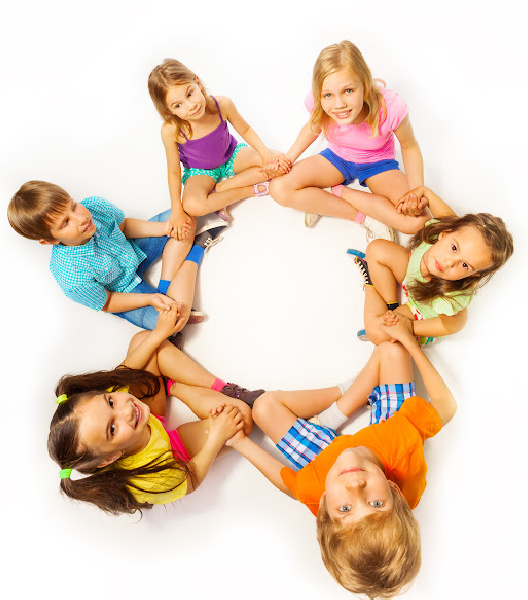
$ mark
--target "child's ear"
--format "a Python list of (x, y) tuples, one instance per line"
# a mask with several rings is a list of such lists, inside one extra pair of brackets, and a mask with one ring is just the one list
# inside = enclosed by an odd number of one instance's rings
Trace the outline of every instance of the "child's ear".
[(398, 485), (394, 482), (390, 480), (387, 480), (390, 487), (396, 492), (403, 498), (404, 498), (403, 494), (401, 491), (401, 490)]
[(38, 242), (43, 245), (56, 245), (60, 243), (58, 240), (51, 240), (39, 239)]
[(111, 464), (123, 456), (121, 451), (116, 451), (103, 460), (98, 466), (98, 468), (101, 468), (107, 466)]
[(324, 492), (321, 497), (319, 504), (319, 510), (323, 504), (324, 500), (325, 502), (326, 492)]

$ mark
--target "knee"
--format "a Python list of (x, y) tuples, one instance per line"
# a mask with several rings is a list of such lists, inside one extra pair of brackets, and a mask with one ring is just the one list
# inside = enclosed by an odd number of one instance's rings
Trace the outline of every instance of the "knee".
[(401, 233), (414, 235), (423, 229), (426, 223), (429, 219), (429, 217), (424, 215), (424, 216), (406, 218), (398, 228)]
[(266, 428), (266, 424), (270, 418), (273, 418), (273, 407), (277, 404), (277, 400), (275, 396), (275, 392), (266, 392), (255, 400), (252, 411), (252, 417), (257, 426), (264, 431)]
[(132, 351), (139, 346), (139, 345), (149, 333), (150, 332), (145, 330), (137, 333), (132, 337), (129, 346), (129, 352)]
[(282, 176), (271, 180), (269, 190), (270, 188), (270, 194), (275, 201), (280, 205), (286, 207), (291, 207), (290, 199), (293, 188), (290, 184), (290, 181), (287, 174)]
[(367, 247), (366, 252), (366, 259), (368, 263), (375, 262), (379, 262), (381, 258), (384, 254), (387, 248), (386, 245), (392, 243), (385, 240), (377, 239), (370, 242)]
[(393, 364), (400, 361), (402, 357), (407, 357), (408, 353), (402, 345), (398, 343), (393, 343), (389, 341), (383, 341), (377, 345), (377, 349), (381, 361), (385, 361), (389, 362)]
[(182, 200), (182, 205), (184, 210), (188, 215), (193, 217), (202, 216), (209, 213), (210, 211), (207, 206), (207, 196), (203, 196), (199, 195), (190, 194), (184, 196)]

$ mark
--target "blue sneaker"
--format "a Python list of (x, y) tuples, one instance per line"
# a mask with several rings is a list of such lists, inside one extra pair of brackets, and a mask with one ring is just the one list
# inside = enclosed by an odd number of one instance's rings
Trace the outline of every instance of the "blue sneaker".
[(357, 334), (358, 339), (362, 341), (370, 341), (367, 335), (365, 330), (364, 329), (358, 331)]

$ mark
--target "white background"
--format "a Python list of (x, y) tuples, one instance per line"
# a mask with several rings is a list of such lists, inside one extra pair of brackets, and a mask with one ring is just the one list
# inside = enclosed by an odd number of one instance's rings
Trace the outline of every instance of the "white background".
[[(405, 599), (520, 597), (525, 589), (526, 503), (524, 422), (526, 410), (525, 355), (526, 175), (526, 23), (518, 2), (275, 2), (92, 1), (88, 2), (18, 2), (3, 10), (0, 31), (1, 105), (0, 197), (4, 212), (11, 195), (28, 179), (43, 179), (59, 184), (78, 200), (95, 193), (108, 199), (134, 217), (147, 218), (169, 207), (169, 199), (159, 119), (147, 93), (148, 72), (166, 57), (177, 58), (197, 72), (213, 94), (228, 95), (269, 146), (286, 151), (307, 117), (303, 104), (316, 56), (325, 45), (349, 38), (360, 47), (372, 71), (407, 100), (414, 129), (424, 154), (427, 183), (461, 213), (487, 211), (504, 217), (515, 238), (515, 255), (473, 302), (465, 330), (427, 351), (458, 399), (459, 409), (453, 423), (427, 444), (428, 486), (416, 513), (422, 528), (423, 569)], [(313, 517), (306, 508), (282, 495), (235, 452), (217, 463), (198, 492), (176, 504), (147, 511), (143, 517), (109, 517), (92, 507), (77, 505), (60, 496), (58, 470), (45, 451), (47, 432), (54, 407), (54, 387), (61, 374), (113, 367), (124, 357), (134, 326), (72, 303), (59, 291), (48, 270), (50, 250), (17, 236), (1, 219), (3, 357), (2, 362), (2, 587), (11, 599), (52, 593), (55, 598), (153, 598), (157, 597), (236, 598), (302, 597), (309, 599), (350, 597), (326, 572), (319, 557)], [(234, 208), (234, 224), (202, 264), (195, 305), (209, 314), (208, 322), (185, 330), (185, 350), (218, 376), (251, 387), (292, 389), (329, 386), (354, 374), (370, 355), (371, 344), (359, 342), (354, 333), (362, 326), (362, 283), (345, 249), (366, 247), (364, 232), (356, 224), (325, 218), (312, 230), (305, 229), (301, 213), (279, 207), (270, 197), (247, 200)]]

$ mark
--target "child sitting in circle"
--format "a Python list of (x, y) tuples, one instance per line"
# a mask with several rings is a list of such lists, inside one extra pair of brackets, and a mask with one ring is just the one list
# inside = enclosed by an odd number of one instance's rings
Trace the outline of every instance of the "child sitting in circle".
[[(305, 504), (317, 518), (318, 537), (325, 566), (340, 585), (357, 594), (362, 593), (372, 598), (394, 596), (417, 575), (421, 562), (419, 526), (412, 512), (419, 502), (425, 488), (427, 467), (423, 447), (424, 441), (438, 433), (452, 418), (456, 411), (455, 400), (440, 375), (426, 357), (415, 339), (394, 313), (388, 312), (382, 327), (387, 335), (402, 344), (386, 342), (377, 346), (368, 362), (352, 383), (326, 389), (288, 392), (266, 392), (254, 403), (253, 420), (277, 445), (293, 466), (288, 468), (240, 432), (227, 442), (250, 461), (281, 491)], [(366, 404), (367, 396), (371, 403), (371, 422), (388, 419), (365, 428), (353, 435), (339, 435), (336, 431), (354, 411)], [(430, 401), (414, 396), (412, 357), (421, 373)], [(322, 410), (317, 425), (305, 420)]]
[[(290, 166), (286, 161), (275, 169), (270, 160), (279, 154), (269, 150), (250, 126), (239, 113), (232, 100), (222, 96), (209, 96), (200, 78), (176, 59), (166, 59), (162, 64), (155, 67), (150, 74), (148, 82), (149, 93), (156, 109), (164, 120), (161, 131), (167, 159), (169, 189), (172, 211), (168, 222), (173, 229), (173, 237), (184, 240), (190, 231), (191, 216), (199, 216), (215, 212), (223, 219), (231, 220), (226, 207), (250, 196), (262, 196), (268, 194), (268, 179), (272, 176), (287, 172)], [(230, 133), (227, 126), (228, 121), (251, 148), (237, 141)], [(261, 167), (269, 164), (266, 174)], [(182, 177), (180, 161), (184, 168)]]
[[(202, 322), (205, 315), (197, 312), (191, 316), (191, 309), (198, 267), (205, 251), (218, 240), (218, 235), (227, 225), (220, 219), (202, 229), (195, 238), (194, 233), (183, 243), (169, 237), (168, 211), (155, 216), (148, 221), (126, 218), (123, 211), (100, 197), (89, 197), (78, 203), (60, 186), (41, 181), (31, 181), (24, 184), (11, 200), (8, 207), (8, 218), (12, 227), (24, 237), (52, 247), (50, 271), (66, 296), (92, 309), (112, 313), (142, 328), (152, 330), (156, 325), (159, 311), (168, 310), (176, 299), (182, 303), (178, 332), (188, 322)], [(161, 279), (157, 290), (143, 280), (145, 270), (162, 256)], [(196, 228), (193, 220), (192, 231)]]
[[(457, 333), (467, 322), (467, 308), (478, 288), (486, 284), (497, 270), (506, 262), (513, 252), (513, 240), (502, 219), (486, 213), (470, 214), (460, 217), (438, 196), (428, 188), (420, 187), (405, 195), (396, 207), (401, 212), (423, 211), (428, 206), (434, 217), (411, 239), (407, 248), (385, 240), (375, 240), (367, 246), (366, 256), (361, 251), (349, 250), (362, 273), (365, 284), (365, 330), (359, 331), (358, 337), (377, 343), (389, 338), (377, 327), (387, 309), (396, 310), (423, 345), (439, 337)], [(398, 284), (402, 285), (406, 298), (405, 305), (398, 306)]]
[[(384, 82), (372, 78), (370, 70), (358, 48), (348, 40), (323, 48), (313, 68), (312, 90), (305, 103), (311, 117), (283, 158), (275, 158), (273, 162), (288, 167), (323, 134), (329, 145), (320, 154), (306, 158), (295, 164), (287, 175), (273, 180), (270, 185), (271, 195), (280, 205), (306, 211), (305, 222), (307, 227), (313, 226), (321, 214), (351, 220), (363, 225), (374, 236), (377, 229), (386, 239), (393, 239), (391, 227), (406, 233), (414, 233), (423, 227), (426, 216), (399, 214), (393, 206), (406, 192), (424, 183), (422, 155), (410, 122), (407, 105), (395, 92), (384, 87)], [(399, 140), (406, 174), (399, 170), (395, 155), (394, 137)], [(372, 194), (344, 187), (356, 179), (363, 186), (369, 188)], [(373, 219), (385, 224), (383, 232)], [(331, 194), (321, 188), (332, 188)]]
[[(58, 407), (51, 422), (48, 444), (49, 455), (60, 465), (61, 491), (73, 499), (89, 502), (112, 514), (129, 513), (174, 501), (190, 493), (199, 486), (227, 439), (242, 429), (249, 435), (252, 425), (250, 406), (263, 390), (249, 391), (234, 384), (227, 384), (208, 372), (165, 340), (174, 333), (178, 319), (178, 306), (174, 302), (167, 311), (160, 312), (155, 330), (140, 332), (132, 338), (126, 359), (116, 369), (62, 377), (56, 389)], [(167, 430), (164, 420), (168, 392), (186, 404), (202, 420), (182, 424), (175, 430)], [(72, 469), (89, 476), (71, 478)], [(208, 411), (215, 408), (214, 416)], [(224, 403), (227, 395), (230, 404)], [(167, 392), (163, 382), (167, 380)]]

